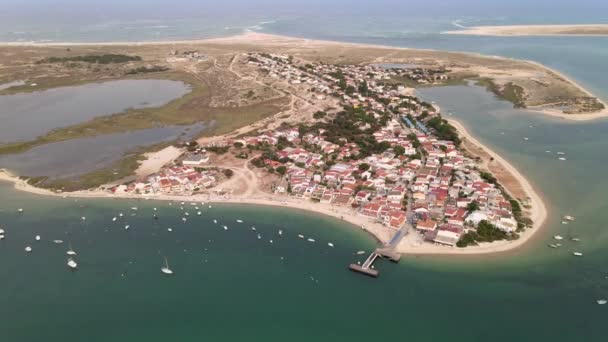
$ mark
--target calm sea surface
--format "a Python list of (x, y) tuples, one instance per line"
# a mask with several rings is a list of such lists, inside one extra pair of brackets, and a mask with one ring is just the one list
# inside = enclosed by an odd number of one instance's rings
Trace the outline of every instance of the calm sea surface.
[[(483, 142), (514, 163), (546, 199), (551, 215), (545, 228), (532, 243), (517, 252), (486, 257), (404, 257), (400, 264), (378, 263), (382, 276), (374, 280), (347, 271), (346, 266), (357, 259), (356, 250), (372, 250), (374, 241), (358, 229), (337, 220), (299, 211), (251, 206), (217, 205), (210, 209), (204, 206), (200, 218), (188, 204), (189, 220), (182, 224), (180, 205), (148, 201), (80, 200), (40, 197), (13, 191), (8, 185), (0, 185), (0, 226), (6, 230), (6, 240), (0, 242), (0, 330), (5, 341), (245, 341), (367, 341), (378, 339), (421, 341), (604, 341), (608, 307), (595, 304), (597, 299), (608, 298), (608, 211), (606, 171), (608, 167), (608, 120), (575, 123), (514, 109), (477, 87), (445, 87), (421, 90), (421, 96), (442, 106)], [(244, 10), (237, 16), (196, 19), (105, 20), (102, 16), (85, 24), (75, 19), (78, 29), (20, 23), (21, 27), (4, 30), (0, 40), (143, 40), (225, 35), (241, 32), (245, 29), (298, 36), (391, 45), (469, 51), (536, 60), (572, 76), (603, 98), (608, 100), (608, 38), (492, 38), (444, 36), (438, 33), (462, 25), (524, 23), (605, 21), (600, 12), (544, 12), (546, 19), (505, 11), (466, 14), (472, 6), (434, 18), (414, 17), (386, 0), (365, 14), (347, 9), (297, 13)], [(79, 270), (70, 273), (65, 264), (68, 240), (78, 253)], [(546, 247), (554, 234), (581, 238), (581, 242), (564, 241), (561, 250)], [(165, 255), (176, 275), (167, 278), (160, 271)], [(570, 225), (558, 224), (561, 214), (572, 214), (578, 219)], [(313, 243), (297, 238), (298, 233), (317, 240)], [(158, 207), (159, 221), (152, 220), (153, 207)], [(125, 212), (125, 218), (113, 223), (111, 218)], [(557, 152), (565, 152), (566, 161), (558, 161)], [(573, 250), (585, 253), (581, 259), (572, 256)], [(53, 238), (67, 241), (62, 245), (52, 244)], [(29, 255), (23, 249), (28, 245), (34, 249)]]

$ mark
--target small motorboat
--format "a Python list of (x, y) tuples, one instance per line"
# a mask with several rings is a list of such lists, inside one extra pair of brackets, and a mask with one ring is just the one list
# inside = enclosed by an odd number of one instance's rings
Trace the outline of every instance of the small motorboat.
[(41, 236), (40, 235), (36, 235), (35, 239), (36, 241), (40, 241), (41, 240)]
[(566, 161), (567, 159), (563, 157), (559, 157), (558, 160), (562, 161)]
[(168, 228), (167, 230), (168, 232), (172, 232), (174, 230), (172, 228)]
[(215, 218), (213, 221), (214, 224), (217, 224), (218, 222)]
[(581, 256), (584, 255), (580, 252), (573, 252), (573, 255), (576, 256)]
[(63, 242), (63, 240), (55, 239), (57, 240), (53, 240), (53, 243), (58, 244), (62, 244)]
[(571, 238), (572, 241), (576, 242), (580, 242), (582, 240), (579, 238)]
[(253, 225), (251, 228), (252, 231), (256, 231), (256, 229)]
[(300, 234), (297, 236), (302, 239), (304, 239), (304, 236)]
[(315, 242), (315, 240), (311, 238), (308, 238), (307, 241), (311, 242)]
[(68, 258), (67, 265), (69, 267), (72, 269), (76, 269), (77, 268), (77, 264), (72, 258)]
[(260, 239), (261, 239), (261, 235), (259, 234), (257, 234), (257, 238)]
[(562, 218), (565, 220), (570, 221), (574, 221), (575, 219), (575, 217), (568, 215), (566, 215)]
[(228, 230), (228, 226), (224, 225), (223, 228), (224, 230)]
[(356, 254), (359, 255), (365, 254), (365, 251), (361, 250), (359, 251), (357, 251)]
[(604, 299), (599, 299), (598, 301), (597, 299), (597, 304), (602, 305), (604, 305), (608, 303), (608, 300)]
[(243, 223), (243, 220), (237, 219), (236, 222), (239, 223)]
[(182, 217), (182, 221), (185, 222), (187, 221), (187, 218), (186, 217)]
[(18, 213), (23, 213), (24, 211), (24, 209), (23, 208), (19, 208), (18, 211)]
[(82, 221), (86, 221), (86, 217), (84, 216), (82, 216), (81, 219)]
[(117, 217), (113, 217), (112, 220), (114, 223), (117, 219)]
[(559, 246), (555, 244), (549, 244), (548, 246), (552, 248), (558, 248)]
[(130, 227), (130, 225), (125, 225), (124, 229), (125, 227), (125, 230), (128, 230)]
[(283, 232), (281, 231), (283, 230), (279, 230), (278, 233), (280, 236), (281, 236)]
[(328, 246), (330, 247), (334, 247), (334, 244), (332, 242), (328, 242)]
[(29, 253), (30, 251), (31, 253), (32, 249), (30, 246), (26, 246), (25, 249), (25, 251)]
[(197, 213), (198, 216), (201, 216), (202, 214), (201, 210), (200, 212), (199, 210)]
[(563, 237), (559, 235), (555, 235), (553, 238), (556, 240), (563, 240)]

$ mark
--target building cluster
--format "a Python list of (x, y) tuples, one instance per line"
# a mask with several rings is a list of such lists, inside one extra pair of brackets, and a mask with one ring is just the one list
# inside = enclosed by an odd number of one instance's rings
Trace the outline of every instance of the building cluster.
[[(353, 116), (353, 122), (357, 128), (353, 135), (371, 135), (379, 148), (370, 152), (358, 139), (336, 138), (336, 132), (320, 128), (301, 134), (300, 129), (292, 128), (269, 131), (239, 140), (245, 145), (269, 144), (276, 148), (275, 155), (263, 157), (263, 166), (284, 176), (283, 181), (275, 186), (275, 192), (338, 206), (350, 206), (360, 214), (395, 229), (412, 226), (428, 241), (453, 247), (466, 232), (477, 229), (480, 222), (485, 221), (508, 233), (513, 233), (518, 227), (509, 199), (488, 175), (478, 170), (475, 161), (460, 150), (455, 142), (437, 133), (437, 122), (444, 124), (433, 106), (409, 95), (406, 88), (390, 81), (405, 70), (360, 65), (298, 64), (289, 57), (266, 54), (250, 54), (248, 63), (258, 66), (273, 78), (281, 78), (293, 84), (300, 84), (319, 96), (337, 96)], [(438, 77), (438, 72), (425, 72), (415, 69), (417, 74)]]
[(188, 153), (174, 165), (165, 167), (157, 173), (130, 183), (114, 187), (110, 190), (116, 194), (134, 194), (147, 195), (160, 194), (182, 196), (187, 196), (215, 186), (227, 178), (224, 172), (218, 168), (204, 168), (204, 163), (208, 162), (208, 155), (204, 154)]

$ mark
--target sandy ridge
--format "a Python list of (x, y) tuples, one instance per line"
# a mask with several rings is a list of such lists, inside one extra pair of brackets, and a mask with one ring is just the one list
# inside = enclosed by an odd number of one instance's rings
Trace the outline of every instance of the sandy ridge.
[(445, 34), (471, 35), (486, 36), (608, 36), (608, 24), (570, 24), (566, 25), (509, 25), (487, 26), (474, 26), (459, 30), (454, 30), (441, 32)]

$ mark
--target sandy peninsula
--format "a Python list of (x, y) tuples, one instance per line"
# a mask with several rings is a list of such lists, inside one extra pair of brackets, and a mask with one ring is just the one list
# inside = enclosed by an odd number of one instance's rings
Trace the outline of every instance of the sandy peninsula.
[(443, 33), (450, 34), (472, 35), (485, 36), (608, 36), (608, 24), (576, 24), (574, 25), (519, 25), (497, 26), (479, 26), (471, 27), (461, 30), (448, 31)]

